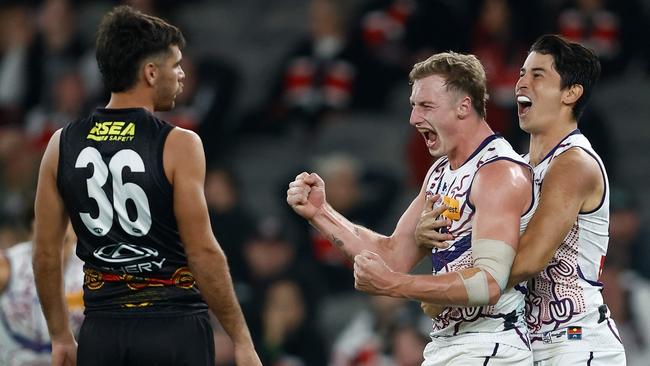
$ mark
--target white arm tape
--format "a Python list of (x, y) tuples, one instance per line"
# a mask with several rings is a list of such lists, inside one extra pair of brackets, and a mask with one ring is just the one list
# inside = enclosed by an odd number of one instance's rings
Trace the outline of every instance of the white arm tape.
[(472, 243), (472, 253), (474, 260), (474, 266), (488, 272), (495, 280), (503, 293), (507, 285), (511, 269), (516, 253), (513, 247), (503, 241), (488, 239), (478, 239)]
[(484, 271), (480, 270), (472, 276), (466, 279), (461, 275), (459, 274), (467, 292), (468, 296), (468, 305), (474, 306), (481, 305), (485, 305), (489, 303), (489, 294), (487, 278)]
[(511, 268), (516, 252), (511, 246), (502, 241), (487, 239), (478, 239), (472, 243), (472, 253), (474, 260), (474, 267), (481, 270), (465, 280), (461, 274), (461, 279), (464, 285), (468, 295), (468, 305), (474, 306), (481, 305), (485, 305), (489, 303), (489, 284), (485, 272), (490, 273), (500, 287), (501, 292), (504, 291), (508, 281)]

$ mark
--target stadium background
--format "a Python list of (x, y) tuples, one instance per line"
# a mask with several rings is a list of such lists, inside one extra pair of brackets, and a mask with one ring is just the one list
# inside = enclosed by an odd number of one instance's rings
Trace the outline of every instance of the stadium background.
[[(419, 187), (430, 160), (419, 135), (408, 125), (410, 89), (407, 76), (412, 64), (437, 51), (452, 50), (477, 54), (487, 68), (490, 96), (487, 121), (522, 153), (527, 142), (517, 126), (514, 85), (529, 46), (541, 33), (556, 32), (593, 48), (602, 60), (603, 74), (580, 125), (606, 163), (612, 185), (612, 215), (610, 248), (603, 277), (606, 298), (621, 329), (631, 364), (644, 364), (650, 354), (650, 318), (641, 309), (644, 299), (650, 300), (650, 241), (646, 235), (650, 212), (650, 146), (650, 30), (650, 0), (605, 1), (597, 0), (528, 2), (500, 0), (463, 1), (441, 0), (224, 0), (124, 1), (179, 25), (189, 42), (184, 52), (185, 90), (174, 111), (160, 115), (173, 123), (196, 130), (203, 139), (208, 160), (206, 190), (214, 231), (228, 256), (240, 299), (260, 350), (268, 365), (417, 365), (429, 326), (415, 303), (368, 297), (354, 292), (350, 266), (328, 243), (291, 213), (284, 200), (287, 183), (302, 170), (315, 170), (326, 179), (330, 203), (347, 217), (387, 235)], [(38, 162), (51, 132), (107, 101), (94, 61), (93, 44), (98, 20), (119, 1), (5, 1), (0, 1), (0, 249), (28, 239)], [(220, 365), (229, 365), (227, 340), (217, 326), (216, 337)], [(417, 271), (428, 271), (428, 264), (423, 262)]]

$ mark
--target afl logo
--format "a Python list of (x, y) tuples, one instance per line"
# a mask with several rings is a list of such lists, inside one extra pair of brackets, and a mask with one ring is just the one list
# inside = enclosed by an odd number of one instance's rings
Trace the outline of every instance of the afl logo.
[(138, 246), (128, 243), (120, 242), (120, 243), (108, 245), (97, 249), (92, 254), (97, 258), (110, 263), (119, 263), (135, 261), (149, 257), (158, 257), (158, 251), (154, 249), (142, 246)]

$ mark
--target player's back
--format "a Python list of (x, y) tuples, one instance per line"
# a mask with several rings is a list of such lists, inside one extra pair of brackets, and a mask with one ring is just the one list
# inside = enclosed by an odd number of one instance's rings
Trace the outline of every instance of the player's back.
[(70, 124), (61, 133), (57, 184), (78, 239), (77, 254), (85, 263), (84, 298), (87, 313), (100, 312), (127, 314), (139, 314), (155, 310), (158, 315), (206, 309), (187, 265), (187, 260), (179, 235), (173, 208), (173, 189), (165, 174), (163, 163), (163, 152), (166, 139), (173, 127), (142, 108), (126, 109), (98, 109), (88, 117)]
[(536, 188), (536, 195), (540, 194), (546, 172), (553, 159), (572, 148), (580, 148), (596, 160), (600, 168), (604, 184), (604, 191), (599, 206), (589, 212), (580, 212), (571, 228), (546, 268), (530, 281), (526, 302), (527, 310), (527, 320), (536, 361), (562, 349), (569, 353), (581, 350), (619, 351), (623, 349), (615, 325), (603, 300), (601, 292), (603, 285), (598, 281), (608, 247), (609, 235), (609, 185), (606, 171), (600, 158), (584, 135), (578, 130), (574, 130), (559, 143), (534, 169), (534, 177)]
[[(508, 160), (530, 168), (513, 149), (506, 140), (496, 135), (492, 135), (485, 140), (467, 160), (463, 165), (452, 171), (446, 156), (440, 159), (428, 179), (427, 192), (431, 194), (440, 194), (444, 203), (451, 208), (444, 215), (453, 221), (449, 231), (456, 238), (448, 249), (435, 249), (432, 254), (433, 268), (434, 274), (456, 271), (472, 267), (473, 263), (471, 246), (473, 225), (475, 210), (469, 198), (474, 177), (482, 167), (499, 160)], [(524, 289), (519, 286), (505, 290), (497, 304), (473, 307), (447, 307), (433, 322), (433, 335), (439, 337), (456, 336), (452, 342), (471, 343), (504, 343), (520, 349), (528, 349), (529, 345), (524, 318)], [(523, 232), (534, 211), (534, 200), (525, 214), (521, 218), (519, 232)]]

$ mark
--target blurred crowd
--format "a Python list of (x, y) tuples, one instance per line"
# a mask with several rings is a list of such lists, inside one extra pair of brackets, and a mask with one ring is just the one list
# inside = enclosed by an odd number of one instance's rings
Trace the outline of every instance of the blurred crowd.
[[(181, 63), (186, 74), (185, 87), (174, 110), (160, 114), (168, 122), (197, 131), (204, 141), (208, 165), (206, 195), (214, 231), (228, 258), (238, 295), (265, 365), (279, 366), (320, 365), (419, 365), (430, 325), (417, 304), (389, 298), (365, 296), (354, 291), (351, 263), (330, 246), (327, 240), (291, 212), (284, 202), (287, 183), (302, 170), (316, 171), (326, 180), (329, 203), (350, 220), (389, 235), (407, 196), (411, 200), (432, 161), (420, 136), (408, 127), (408, 74), (413, 63), (441, 50), (475, 53), (486, 67), (490, 97), (487, 112), (489, 124), (521, 151), (528, 141), (518, 127), (513, 89), (528, 48), (540, 34), (552, 32), (586, 45), (595, 51), (603, 64), (602, 86), (633, 76), (644, 89), (626, 90), (636, 96), (650, 89), (650, 45), (647, 41), (650, 1), (562, 0), (531, 2), (500, 0), (283, 0), (89, 1), (62, 0), (0, 1), (0, 250), (29, 239), (37, 170), (46, 143), (55, 130), (105, 104), (109, 97), (101, 84), (94, 56), (94, 34), (100, 17), (118, 3), (126, 3), (177, 24), (189, 39)], [(633, 158), (649, 163), (649, 156), (632, 156), (613, 132), (617, 127), (603, 103), (593, 102), (578, 125), (604, 160), (612, 180), (610, 249), (602, 276), (606, 300), (621, 331), (630, 365), (643, 364), (650, 354), (650, 316), (644, 308), (650, 298), (650, 243), (646, 230), (647, 208), (638, 189), (645, 185), (630, 178), (619, 162)], [(226, 336), (216, 323), (217, 365), (233, 365), (233, 355)], [(631, 110), (620, 119), (639, 121), (648, 120)], [(429, 271), (430, 264), (422, 263), (421, 271)]]

